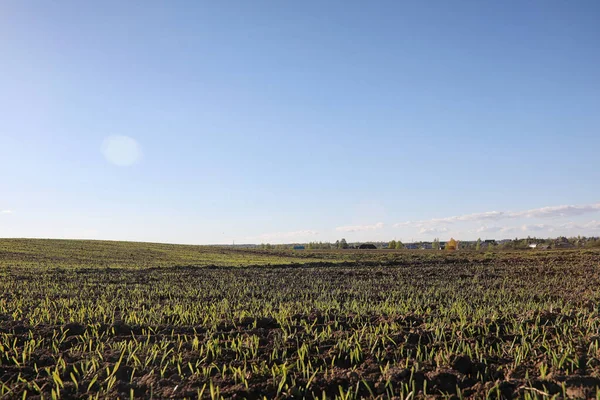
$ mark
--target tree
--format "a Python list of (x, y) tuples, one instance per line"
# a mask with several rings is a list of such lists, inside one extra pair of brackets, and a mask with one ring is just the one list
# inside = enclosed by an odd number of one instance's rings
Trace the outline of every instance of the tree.
[(340, 248), (340, 241), (338, 240), (336, 240), (335, 244), (335, 248), (338, 249)]
[(476, 250), (479, 251), (481, 247), (481, 240), (482, 239), (478, 238), (476, 244)]
[(340, 248), (345, 249), (347, 249), (349, 247), (347, 243), (345, 238), (342, 238), (340, 241), (339, 246), (340, 244)]
[(395, 245), (395, 249), (403, 249), (404, 247), (403, 243), (400, 241), (396, 241)]
[(388, 249), (395, 249), (396, 247), (396, 242), (397, 241), (394, 240), (390, 241), (388, 245)]
[(458, 242), (452, 238), (447, 242), (445, 249), (449, 251), (453, 251), (457, 250), (458, 246)]
[(593, 248), (600, 247), (600, 239), (598, 239), (590, 238), (587, 242), (585, 246), (585, 247), (589, 248)]
[(432, 243), (432, 249), (437, 250), (441, 249), (440, 248), (440, 243), (439, 238), (435, 238)]

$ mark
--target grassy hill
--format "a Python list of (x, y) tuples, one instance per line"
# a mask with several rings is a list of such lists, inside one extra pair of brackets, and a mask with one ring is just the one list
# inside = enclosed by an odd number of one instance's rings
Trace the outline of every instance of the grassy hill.
[(516, 251), (500, 251), (492, 253), (468, 251), (455, 252), (410, 250), (267, 250), (220, 246), (207, 246), (115, 241), (82, 240), (34, 239), (0, 239), (0, 267), (21, 267), (25, 266), (59, 268), (144, 268), (186, 266), (232, 266), (236, 267), (317, 263), (352, 263), (416, 265), (426, 263), (486, 262), (492, 260), (530, 260), (536, 263), (551, 262), (565, 257), (569, 254), (581, 253), (598, 254), (598, 250)]
[(139, 268), (166, 266), (239, 266), (301, 263), (326, 260), (327, 256), (295, 252), (273, 252), (254, 249), (246, 249), (211, 246), (201, 246), (135, 242), (80, 240), (26, 239), (0, 239), (0, 265), (8, 265), (23, 266), (29, 264), (37, 266), (70, 267), (116, 267)]

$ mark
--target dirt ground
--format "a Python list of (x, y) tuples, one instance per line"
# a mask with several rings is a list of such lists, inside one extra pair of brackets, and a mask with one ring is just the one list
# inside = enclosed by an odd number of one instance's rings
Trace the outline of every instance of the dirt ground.
[(86, 398), (97, 395), (101, 398), (298, 398), (329, 397), (350, 398), (371, 397), (506, 398), (521, 397), (596, 398), (600, 384), (600, 252), (576, 251), (537, 255), (508, 253), (441, 258), (422, 257), (405, 261), (367, 261), (235, 268), (182, 266), (141, 268), (56, 268), (41, 266), (3, 265), (0, 282), (0, 377), (3, 398)]

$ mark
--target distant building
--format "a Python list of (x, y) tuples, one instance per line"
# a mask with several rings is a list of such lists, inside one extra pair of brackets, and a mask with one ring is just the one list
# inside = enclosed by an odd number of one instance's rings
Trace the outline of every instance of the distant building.
[(567, 242), (557, 242), (559, 243), (555, 243), (554, 247), (557, 248), (575, 248), (575, 245), (571, 243)]
[(364, 243), (359, 246), (359, 249), (377, 249), (377, 247), (373, 244), (368, 243)]

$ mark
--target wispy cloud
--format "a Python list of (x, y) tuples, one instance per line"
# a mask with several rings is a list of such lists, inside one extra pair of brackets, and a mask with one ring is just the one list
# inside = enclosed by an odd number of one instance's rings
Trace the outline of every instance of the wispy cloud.
[(588, 229), (595, 230), (600, 230), (600, 221), (593, 220), (585, 224), (584, 227)]
[(365, 225), (345, 226), (341, 226), (336, 228), (336, 231), (343, 232), (352, 232), (371, 231), (381, 229), (385, 226), (384, 223), (380, 222), (372, 225)]
[(494, 226), (489, 226), (485, 225), (480, 227), (475, 230), (476, 233), (493, 233), (502, 232), (502, 231), (507, 229), (506, 227)]
[(477, 213), (441, 218), (435, 218), (427, 220), (409, 221), (394, 224), (393, 227), (401, 227), (406, 226), (419, 228), (420, 227), (435, 225), (440, 225), (451, 224), (457, 222), (472, 222), (492, 220), (498, 220), (506, 217), (505, 212), (493, 211)]
[(440, 233), (444, 233), (448, 232), (448, 228), (444, 227), (434, 227), (426, 228), (428, 227), (424, 227), (420, 229), (419, 233), (422, 234), (430, 234), (434, 233), (435, 234)]
[(476, 221), (497, 220), (501, 219), (505, 217), (505, 213), (497, 211), (490, 211), (488, 212), (476, 213), (449, 217), (436, 219), (432, 219), (431, 221), (441, 223), (467, 222), (472, 221)]
[(590, 213), (599, 212), (600, 210), (600, 203), (593, 203), (595, 204), (581, 205), (565, 205), (539, 208), (520, 212), (510, 213), (508, 215), (514, 218), (522, 217), (529, 218), (546, 218), (569, 217), (577, 216)]
[(573, 222), (569, 222), (561, 225), (559, 226), (553, 227), (556, 231), (557, 229), (564, 230), (579, 230), (577, 231), (586, 230), (600, 230), (600, 221), (593, 220), (586, 223), (581, 224), (577, 224)]
[(542, 223), (538, 224), (526, 224), (515, 227), (507, 226), (503, 227), (497, 226), (482, 226), (471, 232), (480, 233), (498, 233), (521, 232), (527, 233), (528, 232), (532, 233), (537, 232), (546, 232), (550, 233), (557, 232), (570, 232), (577, 233), (575, 232), (583, 233), (587, 231), (593, 231), (600, 230), (600, 221), (594, 220), (586, 223), (580, 224), (572, 222), (568, 222), (561, 224), (546, 224)]
[(555, 227), (551, 225), (545, 224), (534, 224), (530, 225), (524, 225), (521, 227), (521, 231), (526, 232), (533, 232), (544, 231), (553, 232), (555, 229)]
[(265, 233), (255, 237), (247, 238), (253, 240), (258, 240), (264, 242), (273, 241), (277, 241), (291, 239), (304, 238), (311, 237), (319, 235), (319, 232), (314, 230), (297, 230), (299, 231), (281, 232)]
[(0, 214), (11, 214), (14, 212), (11, 210), (7, 209), (6, 210), (2, 210), (1, 209)]
[(392, 226), (397, 227), (411, 227), (420, 228), (451, 224), (459, 222), (472, 222), (495, 221), (506, 219), (529, 218), (556, 218), (577, 216), (592, 213), (600, 212), (600, 203), (594, 203), (585, 205), (569, 205), (553, 206), (514, 212), (492, 211), (439, 218), (434, 218), (427, 220), (409, 221), (397, 223)]

